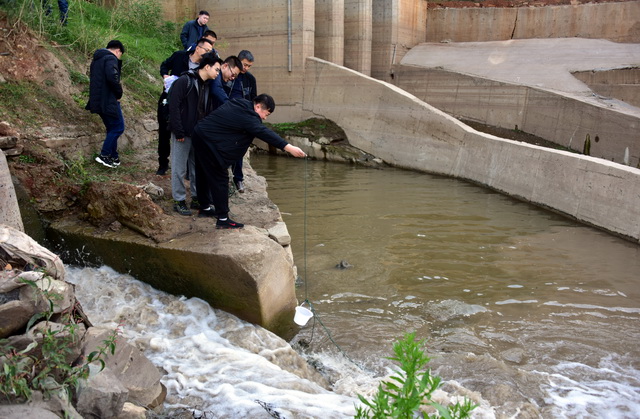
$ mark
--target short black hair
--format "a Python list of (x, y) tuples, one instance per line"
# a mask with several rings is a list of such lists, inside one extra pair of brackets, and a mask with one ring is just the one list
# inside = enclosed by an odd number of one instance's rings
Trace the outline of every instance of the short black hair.
[(240, 60), (245, 59), (252, 63), (254, 62), (254, 57), (250, 51), (246, 50), (242, 50), (238, 55), (238, 57)]
[(262, 105), (263, 107), (271, 113), (275, 110), (275, 102), (273, 98), (269, 95), (267, 94), (260, 94), (255, 98), (253, 99), (253, 103)]
[(199, 11), (198, 16), (203, 15), (205, 15), (210, 16), (209, 12), (208, 12), (204, 10), (200, 10), (202, 11)]
[(125, 53), (125, 48), (121, 41), (117, 40), (113, 40), (109, 41), (106, 47), (106, 49), (118, 49), (123, 53)]
[(203, 54), (200, 62), (199, 63), (198, 69), (201, 69), (208, 65), (212, 66), (216, 63), (223, 64), (223, 61), (212, 52), (208, 52), (208, 53)]
[(212, 46), (213, 48), (213, 44), (210, 40), (203, 37), (204, 38), (200, 38), (196, 43), (196, 45), (201, 45), (205, 43), (206, 43)]
[(227, 63), (230, 68), (238, 68), (241, 70), (243, 69), (243, 65), (241, 61), (239, 60), (237, 56), (228, 56), (224, 61), (224, 63)]
[(201, 37), (206, 38), (208, 36), (212, 36), (217, 39), (218, 37), (216, 33), (212, 30), (206, 30), (203, 34), (203, 36)]

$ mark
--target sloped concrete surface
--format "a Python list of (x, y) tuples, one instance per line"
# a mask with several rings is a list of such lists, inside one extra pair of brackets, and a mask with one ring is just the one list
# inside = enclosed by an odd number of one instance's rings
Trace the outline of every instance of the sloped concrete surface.
[[(600, 159), (503, 139), (476, 131), (450, 116), (397, 87), (316, 58), (307, 58), (304, 109), (314, 114), (331, 119), (343, 128), (351, 144), (379, 157), (395, 166), (461, 178), (482, 184), (504, 193), (565, 214), (580, 221), (596, 226), (640, 243), (640, 169), (634, 168)], [(340, 90), (333, 88), (337, 80), (345, 87)]]

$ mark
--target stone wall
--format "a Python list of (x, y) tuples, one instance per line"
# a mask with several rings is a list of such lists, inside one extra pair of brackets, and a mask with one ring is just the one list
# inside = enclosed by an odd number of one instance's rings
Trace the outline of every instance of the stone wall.
[[(315, 58), (309, 58), (307, 62), (304, 109), (316, 115), (331, 119), (343, 128), (351, 144), (396, 166), (469, 180), (546, 208), (552, 209), (578, 220), (640, 242), (640, 170), (597, 158), (559, 151), (503, 139), (478, 132), (397, 87)], [(333, 88), (335, 80), (341, 80), (343, 88), (339, 90)]]
[(496, 41), (514, 39), (575, 37), (611, 40), (615, 42), (634, 43), (640, 42), (640, 0), (615, 3), (595, 3), (576, 5), (506, 8), (439, 8), (429, 9), (426, 27), (426, 42), (473, 42)]

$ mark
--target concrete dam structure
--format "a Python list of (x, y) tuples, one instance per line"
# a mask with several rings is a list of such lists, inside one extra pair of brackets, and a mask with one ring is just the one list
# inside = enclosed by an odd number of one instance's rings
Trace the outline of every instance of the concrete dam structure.
[[(259, 90), (273, 95), (278, 105), (271, 122), (299, 121), (314, 116), (332, 119), (343, 128), (352, 144), (397, 166), (466, 179), (553, 210), (635, 241), (640, 241), (640, 145), (638, 96), (640, 57), (640, 1), (520, 8), (427, 9), (427, 1), (339, 0), (289, 0), (242, 3), (219, 0), (164, 2), (165, 16), (179, 21), (193, 17), (200, 8), (211, 12), (210, 26), (218, 33), (221, 56), (237, 54), (242, 48), (252, 51), (257, 60), (251, 72), (257, 77)], [(592, 156), (552, 150), (502, 139), (475, 131), (451, 116), (531, 133), (580, 152), (589, 138)], [(531, 65), (523, 56), (543, 65), (537, 70), (548, 77), (546, 86), (526, 71)], [(547, 52), (559, 52), (560, 63), (573, 50), (572, 62), (551, 68)], [(495, 50), (504, 52), (499, 65), (486, 66), (496, 58)], [(184, 16), (181, 12), (191, 9), (193, 16)], [(496, 77), (500, 67), (504, 77)]]

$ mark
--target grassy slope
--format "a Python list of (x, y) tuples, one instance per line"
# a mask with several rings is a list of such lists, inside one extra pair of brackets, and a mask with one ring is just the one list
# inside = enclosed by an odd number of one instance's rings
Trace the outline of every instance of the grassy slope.
[[(2, 63), (0, 70), (18, 66), (31, 59), (26, 68), (42, 68), (43, 74), (30, 76), (28, 70), (21, 68), (15, 71), (0, 71), (7, 82), (0, 84), (0, 102), (10, 105), (0, 107), (0, 120), (7, 120), (18, 128), (40, 126), (54, 118), (64, 122), (79, 122), (88, 118), (88, 113), (84, 109), (88, 95), (88, 65), (95, 50), (104, 47), (110, 39), (120, 39), (127, 49), (123, 57), (122, 79), (126, 94), (123, 106), (125, 114), (130, 117), (154, 111), (161, 86), (159, 75), (159, 64), (174, 51), (181, 48), (179, 41), (179, 29), (174, 23), (162, 22), (160, 5), (155, 0), (121, 0), (115, 9), (106, 9), (93, 2), (82, 0), (70, 0), (68, 25), (62, 27), (58, 22), (55, 1), (52, 16), (47, 16), (39, 6), (40, 2), (29, 0), (5, 0), (0, 3), (0, 14), (4, 35), (1, 45)], [(49, 65), (50, 56), (37, 47), (42, 47), (62, 63), (62, 67)], [(64, 88), (57, 86), (59, 80), (66, 80), (69, 85)]]

